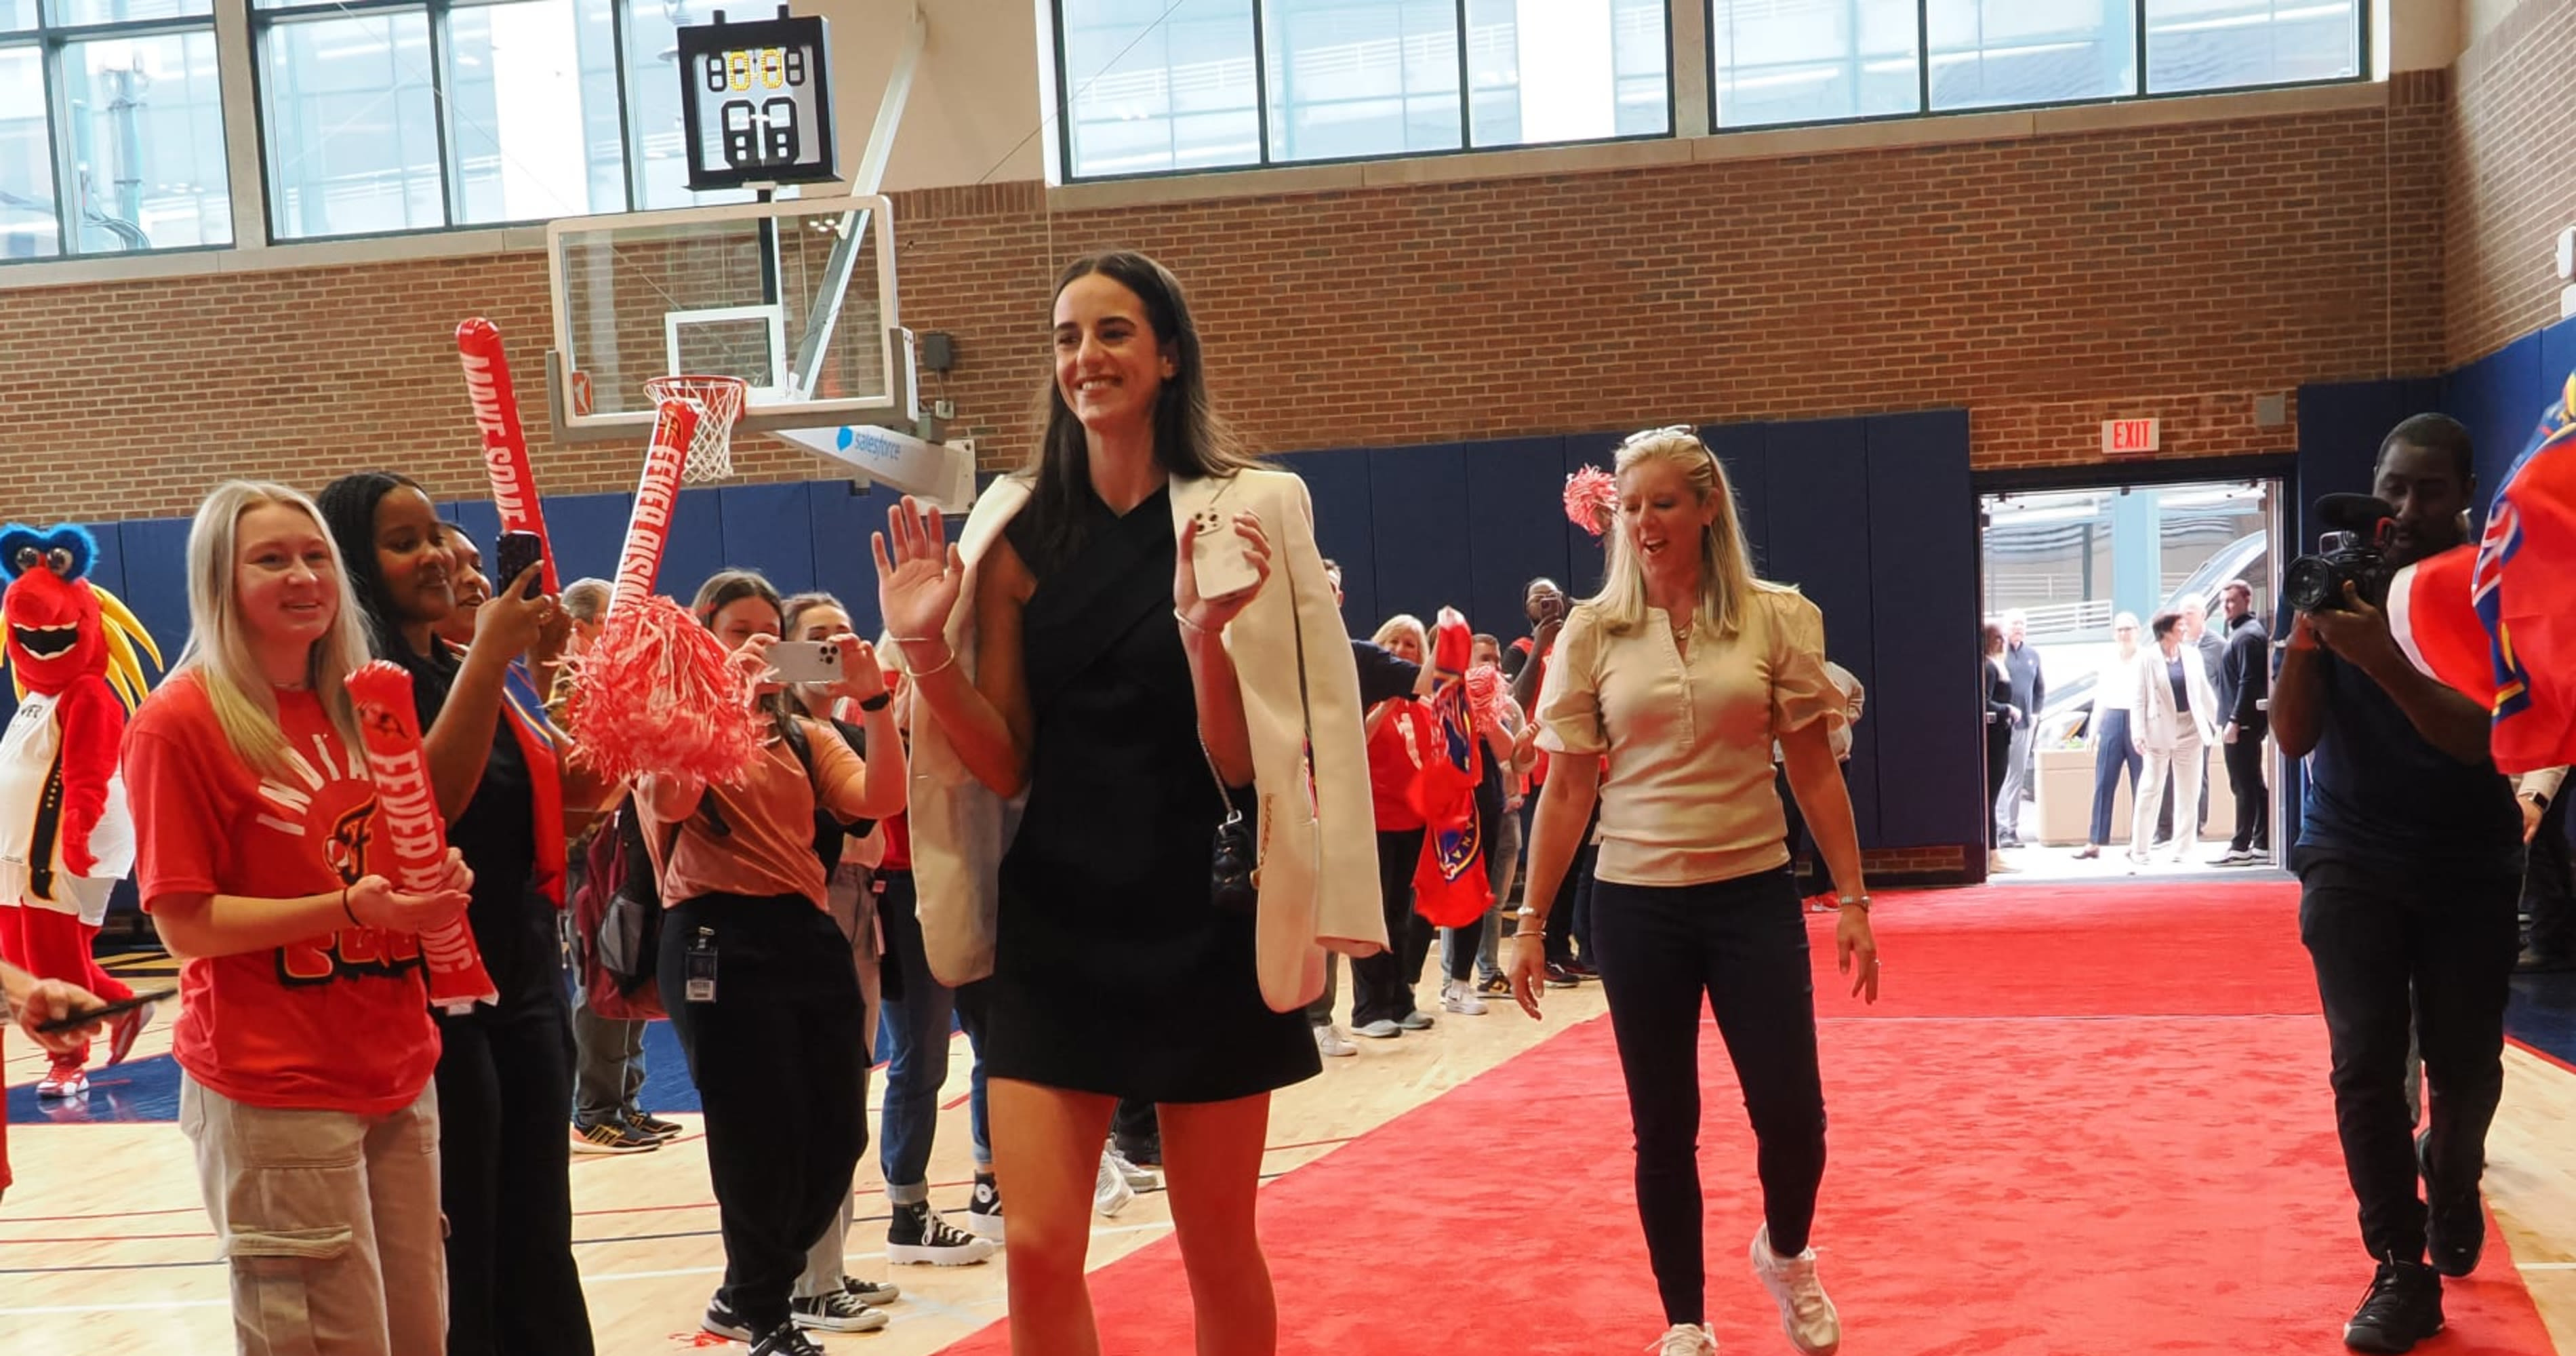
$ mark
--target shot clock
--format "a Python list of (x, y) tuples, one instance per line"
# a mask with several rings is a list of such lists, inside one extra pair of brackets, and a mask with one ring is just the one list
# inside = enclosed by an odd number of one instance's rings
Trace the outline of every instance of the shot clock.
[(838, 177), (829, 89), (827, 21), (818, 16), (794, 16), (781, 4), (776, 18), (729, 23), (720, 9), (711, 24), (678, 28), (676, 35), (690, 188), (694, 191), (835, 181)]

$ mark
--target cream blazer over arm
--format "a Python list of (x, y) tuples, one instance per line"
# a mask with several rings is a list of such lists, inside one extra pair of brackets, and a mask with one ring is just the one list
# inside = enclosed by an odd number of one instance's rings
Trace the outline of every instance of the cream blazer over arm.
[[(1202, 508), (1257, 513), (1271, 542), (1273, 569), (1268, 583), (1226, 629), (1250, 732), (1258, 803), (1257, 970), (1264, 999), (1275, 1011), (1297, 1010), (1323, 991), (1325, 948), (1353, 955), (1373, 955), (1387, 946), (1378, 893), (1374, 822), (1353, 655), (1315, 543), (1311, 502), (1301, 479), (1286, 472), (1247, 470), (1229, 478), (1173, 479), (1170, 500), (1176, 530)], [(1019, 803), (1006, 804), (967, 772), (924, 703), (914, 704), (911, 822), (925, 948), (934, 974), (953, 987), (992, 972), (1000, 861), (1017, 826)], [(959, 540), (967, 577), (946, 634), (959, 664), (974, 673), (973, 600), (979, 561), (1031, 495), (1028, 481), (1016, 477), (997, 482), (980, 497)]]
[[(2171, 684), (2169, 662), (2158, 647), (2141, 649), (2136, 666), (2137, 700), (2133, 717), (2143, 734), (2142, 747), (2159, 750), (2173, 749), (2180, 736), (2183, 714), (2176, 709)], [(2185, 682), (2192, 708), (2189, 716), (2203, 745), (2216, 742), (2219, 727), (2212, 723), (2218, 699), (2195, 650), (2187, 647), (2181, 652)]]

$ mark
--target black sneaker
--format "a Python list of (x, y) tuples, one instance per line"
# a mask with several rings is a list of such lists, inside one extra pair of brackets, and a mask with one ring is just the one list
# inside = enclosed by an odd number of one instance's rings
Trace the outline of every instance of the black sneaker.
[(750, 1342), (757, 1336), (751, 1326), (719, 1295), (710, 1299), (702, 1319), (702, 1326), (707, 1332), (739, 1341)]
[(881, 1306), (892, 1302), (901, 1297), (900, 1288), (892, 1283), (865, 1280), (845, 1274), (843, 1278), (843, 1290), (865, 1304), (873, 1306)]
[(1583, 982), (1583, 975), (1570, 967), (1552, 963), (1545, 965), (1544, 977), (1547, 984), (1558, 987), (1574, 987)]
[(573, 1127), (572, 1153), (586, 1155), (627, 1154), (657, 1150), (663, 1142), (622, 1121), (602, 1121), (586, 1126), (576, 1122)]
[(930, 1209), (926, 1201), (893, 1206), (888, 1225), (887, 1260), (894, 1264), (965, 1265), (983, 1262), (992, 1255), (995, 1245), (989, 1240), (955, 1228)]
[(2426, 1236), (2431, 1267), (2445, 1277), (2465, 1277), (2473, 1272), (2481, 1257), (2486, 1233), (2483, 1206), (2479, 1193), (2473, 1188), (2464, 1194), (2446, 1189), (2437, 1182), (2429, 1157), (2429, 1132), (2416, 1138), (2416, 1151), (2427, 1200)]
[(2410, 1351), (2417, 1343), (2440, 1332), (2444, 1328), (2439, 1277), (2425, 1264), (2390, 1260), (2380, 1263), (2368, 1293), (2344, 1327), (2343, 1342), (2353, 1351), (2395, 1355)]
[(973, 1192), (967, 1218), (968, 1229), (975, 1235), (997, 1245), (1005, 1241), (1005, 1220), (1002, 1202), (994, 1175), (989, 1172), (979, 1172), (974, 1175)]
[(791, 1321), (774, 1328), (751, 1346), (751, 1356), (825, 1356), (823, 1349), (807, 1336), (804, 1330)]
[(681, 1134), (685, 1127), (678, 1123), (657, 1118), (639, 1111), (629, 1111), (624, 1117), (625, 1122), (640, 1133), (659, 1141), (669, 1140)]
[(871, 1306), (846, 1288), (815, 1296), (791, 1298), (791, 1326), (833, 1332), (869, 1332), (884, 1328), (890, 1322), (889, 1315)]

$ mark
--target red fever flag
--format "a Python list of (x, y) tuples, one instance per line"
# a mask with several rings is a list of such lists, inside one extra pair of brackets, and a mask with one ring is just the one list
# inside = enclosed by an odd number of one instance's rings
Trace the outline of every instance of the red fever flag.
[(2576, 578), (2576, 374), (2570, 375), (2495, 495), (2482, 541), (2418, 562), (2392, 579), (2388, 611), (2392, 633), (2417, 668), (2488, 707), (2493, 714), (2492, 751), (2500, 771), (2513, 774), (2576, 762)]
[(1473, 924), (1489, 910), (1493, 902), (1473, 796), (1482, 774), (1482, 757), (1465, 676), (1472, 653), (1472, 635), (1461, 613), (1444, 607), (1435, 623), (1431, 659), (1435, 673), (1431, 748), (1424, 751), (1413, 787), (1414, 806), (1426, 819), (1424, 845), (1414, 876), (1415, 910), (1433, 925), (1455, 927)]
[[(382, 826), (394, 859), (390, 879), (400, 891), (419, 894), (435, 892), (446, 873), (447, 846), (416, 717), (411, 676), (398, 665), (380, 659), (361, 666), (344, 680), (355, 704), (364, 751), (378, 796)], [(480, 1003), (497, 1003), (497, 991), (484, 966), (466, 919), (462, 915), (420, 937), (431, 1003), (454, 1016)]]

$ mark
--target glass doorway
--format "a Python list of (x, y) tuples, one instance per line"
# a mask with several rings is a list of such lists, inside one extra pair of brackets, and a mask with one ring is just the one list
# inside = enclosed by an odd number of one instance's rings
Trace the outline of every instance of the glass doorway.
[[(2018, 628), (2041, 676), (2022, 777), (2005, 779), (2021, 800), (1997, 811), (1998, 833), (2018, 840), (1995, 863), (2008, 878), (2132, 875), (2127, 855), (2133, 779), (2125, 773), (2098, 777), (2114, 788), (2104, 817), (2094, 804), (2100, 760), (2097, 698), (2111, 681), (2130, 682), (2133, 660), (2153, 646), (2148, 625), (2157, 615), (2199, 605), (2211, 636), (2227, 635), (2222, 589), (2240, 579), (2252, 590), (2255, 617), (2265, 615), (2283, 557), (2280, 482), (2260, 479), (2090, 487), (1988, 495), (1981, 499), (1981, 582), (1985, 619)], [(2139, 877), (2224, 869), (2214, 863), (2228, 851), (2236, 814), (2222, 751), (2206, 750), (2208, 813), (2196, 816), (2198, 842), (2184, 862), (2142, 868)], [(2278, 788), (2277, 759), (2266, 753), (2266, 784)], [(2267, 843), (2260, 868), (2276, 864), (2279, 844)], [(2096, 825), (2107, 825), (2107, 841), (2093, 842)]]

